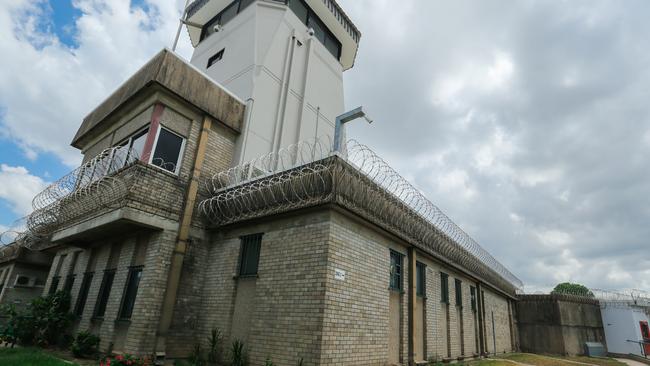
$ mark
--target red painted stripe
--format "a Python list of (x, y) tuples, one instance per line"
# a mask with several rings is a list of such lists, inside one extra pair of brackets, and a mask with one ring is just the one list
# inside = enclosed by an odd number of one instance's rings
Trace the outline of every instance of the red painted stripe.
[(148, 133), (140, 160), (146, 163), (148, 163), (150, 156), (152, 152), (153, 146), (160, 124), (160, 119), (165, 108), (162, 104), (156, 102), (152, 115)]

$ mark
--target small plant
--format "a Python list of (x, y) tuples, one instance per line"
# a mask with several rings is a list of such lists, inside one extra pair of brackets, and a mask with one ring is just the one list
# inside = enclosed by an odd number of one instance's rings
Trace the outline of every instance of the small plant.
[(248, 359), (244, 344), (241, 340), (236, 340), (232, 342), (231, 355), (231, 366), (248, 366)]
[(211, 334), (208, 338), (208, 343), (209, 347), (207, 355), (207, 360), (209, 364), (214, 365), (221, 365), (223, 358), (223, 337), (218, 327), (211, 330)]
[(265, 361), (265, 366), (275, 366), (273, 362), (270, 359), (270, 357), (267, 357)]
[(204, 358), (202, 349), (200, 344), (196, 344), (188, 360), (191, 365), (194, 366), (205, 366), (206, 363)]
[(93, 357), (98, 353), (98, 349), (100, 338), (89, 332), (83, 331), (78, 333), (73, 342), (70, 348), (72, 352), (75, 357), (85, 358), (89, 358)]
[(443, 364), (439, 358), (439, 357), (436, 353), (435, 355), (431, 355), (427, 360), (427, 362), (428, 366), (439, 366), (443, 365)]
[(298, 363), (298, 366), (303, 366), (303, 362), (304, 360), (305, 359), (301, 358)]

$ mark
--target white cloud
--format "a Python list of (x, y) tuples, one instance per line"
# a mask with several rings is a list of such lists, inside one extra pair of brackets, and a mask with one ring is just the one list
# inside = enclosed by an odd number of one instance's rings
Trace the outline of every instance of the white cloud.
[(0, 198), (8, 202), (13, 212), (20, 216), (24, 216), (32, 211), (31, 203), (34, 196), (46, 187), (47, 183), (40, 178), (30, 174), (28, 170), (21, 166), (15, 167), (9, 166), (5, 164), (0, 164)]
[[(51, 151), (72, 167), (80, 161), (80, 154), (68, 146), (81, 121), (91, 110), (154, 54), (165, 46), (170, 46), (178, 23), (178, 17), (185, 0), (145, 0), (149, 13), (140, 8), (132, 8), (130, 0), (74, 0), (73, 5), (81, 10), (82, 14), (76, 21), (78, 48), (72, 49), (58, 41), (55, 35), (39, 31), (38, 23), (44, 21), (39, 5), (43, 1), (15, 0), (8, 2), (0, 2), (0, 54), (4, 55), (3, 66), (0, 70), (0, 108), (5, 110), (0, 122), (4, 130), (3, 135), (10, 137), (22, 146), (28, 158), (33, 159), (36, 153)], [(187, 54), (190, 47), (183, 32), (180, 52)]]

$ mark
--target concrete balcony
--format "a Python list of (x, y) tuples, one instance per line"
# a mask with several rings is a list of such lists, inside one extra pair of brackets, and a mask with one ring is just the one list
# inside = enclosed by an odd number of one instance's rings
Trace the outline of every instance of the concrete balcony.
[(180, 211), (182, 207), (186, 183), (183, 179), (158, 167), (144, 163), (136, 157), (134, 152), (114, 148), (106, 150), (90, 161), (67, 175), (36, 196), (33, 202), (34, 212), (27, 218), (27, 228), (33, 235), (45, 238), (49, 237), (53, 246), (63, 243), (74, 241), (78, 245), (96, 240), (109, 232), (116, 232), (138, 228), (147, 228), (160, 230), (176, 228)]

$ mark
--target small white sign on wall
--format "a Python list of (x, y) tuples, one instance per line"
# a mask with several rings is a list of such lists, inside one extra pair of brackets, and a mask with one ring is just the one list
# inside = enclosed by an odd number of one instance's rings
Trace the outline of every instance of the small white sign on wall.
[(344, 281), (346, 277), (346, 273), (344, 270), (340, 269), (335, 269), (335, 279), (338, 280)]

